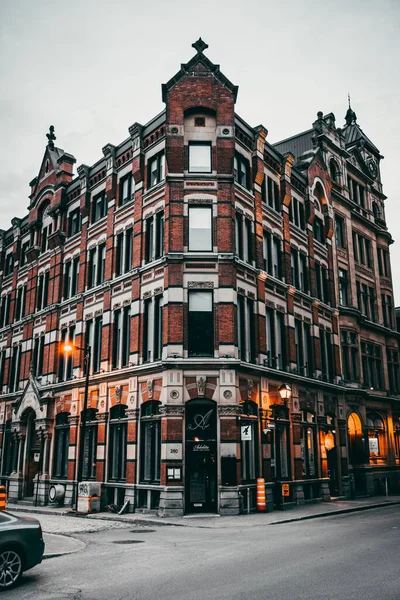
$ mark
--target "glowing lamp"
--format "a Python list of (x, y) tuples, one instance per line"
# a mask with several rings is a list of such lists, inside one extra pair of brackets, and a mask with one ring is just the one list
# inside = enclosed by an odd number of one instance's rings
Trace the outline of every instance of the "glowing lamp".
[(325, 447), (327, 451), (332, 450), (335, 446), (335, 440), (334, 436), (332, 432), (328, 432), (325, 436)]
[(288, 401), (290, 399), (292, 392), (291, 388), (290, 386), (286, 384), (283, 384), (279, 387), (278, 392), (284, 401)]

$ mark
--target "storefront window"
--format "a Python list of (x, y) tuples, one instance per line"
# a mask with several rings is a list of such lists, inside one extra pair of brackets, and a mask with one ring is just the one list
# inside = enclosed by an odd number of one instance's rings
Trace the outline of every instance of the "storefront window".
[(368, 440), (369, 457), (374, 458), (385, 455), (385, 430), (384, 423), (382, 419), (378, 414), (374, 413), (367, 414)]
[(315, 417), (313, 413), (307, 412), (303, 412), (303, 419), (304, 423), (308, 423), (311, 425), (306, 425), (304, 424), (301, 430), (301, 453), (303, 464), (303, 477), (316, 477), (316, 459), (315, 450), (316, 446), (315, 441), (315, 427), (310, 424), (315, 422)]
[(53, 477), (60, 478), (66, 478), (68, 475), (68, 460), (69, 438), (70, 433), (69, 416), (70, 413), (61, 412), (56, 417), (54, 451), (54, 460)]
[(272, 444), (271, 448), (272, 470), (272, 477), (278, 480), (278, 481), (290, 478), (290, 446), (288, 410), (285, 406), (276, 405), (274, 409), (275, 429), (272, 435), (275, 436), (275, 443)]
[(126, 460), (127, 438), (127, 433), (126, 406), (120, 404), (111, 408), (110, 413), (109, 448), (109, 479), (116, 481), (124, 481), (126, 478)]
[(242, 413), (247, 416), (241, 418), (240, 424), (241, 432), (241, 477), (243, 483), (254, 482), (257, 476), (258, 456), (258, 421), (257, 417), (258, 413), (258, 407), (254, 402), (248, 401), (243, 403), (242, 408)]
[(362, 426), (361, 421), (359, 417), (356, 413), (351, 413), (348, 418), (348, 430), (349, 452), (349, 461), (351, 465), (363, 464), (365, 461), (365, 452), (364, 441), (362, 433)]
[(143, 403), (141, 407), (140, 432), (141, 439), (140, 476), (141, 483), (159, 483), (160, 479), (161, 447), (161, 430), (160, 407), (161, 403), (156, 401), (151, 401)]
[(96, 419), (96, 409), (87, 409), (86, 414), (86, 423), (84, 445), (83, 479), (95, 479), (96, 475), (97, 445), (97, 433), (98, 423)]
[(395, 450), (395, 454), (397, 458), (400, 458), (400, 417), (394, 417), (393, 420), (394, 432)]

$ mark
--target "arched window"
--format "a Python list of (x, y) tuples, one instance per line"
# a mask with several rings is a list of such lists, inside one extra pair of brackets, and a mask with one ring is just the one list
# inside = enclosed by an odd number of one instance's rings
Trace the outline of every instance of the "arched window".
[(127, 445), (127, 421), (126, 414), (127, 406), (119, 404), (110, 409), (109, 450), (109, 458), (108, 471), (110, 480), (118, 481), (122, 481), (126, 479), (126, 467)]
[(333, 159), (332, 158), (329, 164), (331, 180), (334, 182), (339, 184), (340, 174), (339, 168), (337, 162)]
[(160, 410), (161, 402), (155, 401), (149, 401), (142, 404), (141, 408), (140, 423), (140, 436), (141, 440), (140, 453), (140, 481), (143, 483), (160, 483), (161, 445), (161, 421)]
[(62, 412), (56, 415), (54, 450), (53, 473), (53, 477), (58, 478), (68, 478), (68, 454), (69, 444), (70, 428), (69, 419), (70, 413), (66, 412)]
[(356, 413), (351, 413), (348, 418), (348, 429), (349, 451), (349, 461), (351, 465), (362, 464), (365, 462), (365, 450), (364, 441), (362, 433), (362, 426), (361, 421), (359, 417)]
[(369, 458), (375, 458), (379, 456), (383, 456), (385, 453), (385, 429), (384, 422), (381, 416), (376, 413), (368, 413), (367, 416), (368, 438), (369, 448)]
[(398, 416), (393, 418), (394, 437), (395, 445), (395, 454), (397, 458), (400, 458), (400, 416)]
[(381, 210), (377, 202), (375, 200), (372, 202), (372, 206), (373, 214), (375, 219), (380, 219), (381, 217)]
[[(96, 479), (97, 446), (97, 439), (98, 423), (96, 417), (97, 409), (91, 408), (86, 410), (86, 424), (84, 446), (83, 479)], [(82, 417), (83, 411), (81, 414), (81, 419)]]

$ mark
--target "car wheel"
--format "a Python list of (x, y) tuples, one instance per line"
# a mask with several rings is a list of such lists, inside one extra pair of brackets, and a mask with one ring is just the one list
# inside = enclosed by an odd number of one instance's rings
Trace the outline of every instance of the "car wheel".
[(21, 553), (15, 549), (3, 549), (0, 553), (0, 592), (9, 589), (17, 583), (21, 576), (23, 570)]

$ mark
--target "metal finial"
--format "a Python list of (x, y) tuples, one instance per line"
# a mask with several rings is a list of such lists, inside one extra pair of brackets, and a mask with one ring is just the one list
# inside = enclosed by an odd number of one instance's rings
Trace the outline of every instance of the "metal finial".
[(196, 50), (198, 54), (202, 54), (204, 50), (208, 48), (208, 44), (207, 44), (203, 41), (201, 37), (196, 41), (196, 42), (192, 44), (192, 47)]
[(48, 139), (48, 144), (49, 148), (53, 149), (54, 147), (54, 141), (56, 140), (56, 136), (54, 134), (54, 129), (55, 129), (53, 125), (52, 124), (49, 128), (50, 133), (46, 134), (46, 136)]

